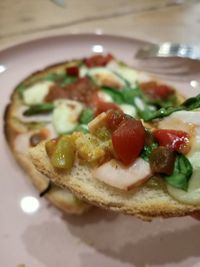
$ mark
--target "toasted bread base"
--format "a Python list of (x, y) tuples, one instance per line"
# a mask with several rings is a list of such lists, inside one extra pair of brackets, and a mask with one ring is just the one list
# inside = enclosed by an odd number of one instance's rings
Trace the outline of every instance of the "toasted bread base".
[[(15, 139), (19, 133), (23, 133), (28, 131), (25, 126), (18, 123), (13, 119), (16, 111), (18, 107), (22, 104), (17, 92), (16, 93), (16, 89), (11, 96), (10, 103), (6, 108), (4, 116), (4, 131), (7, 142), (12, 152), (18, 163), (25, 171), (31, 179), (36, 188), (41, 192), (48, 187), (49, 179), (37, 171), (31, 161), (29, 156), (25, 150), (25, 153), (21, 153), (15, 150)], [(73, 194), (69, 190), (60, 188), (54, 185), (53, 187), (45, 196), (52, 204), (63, 211), (67, 213), (74, 214), (81, 214), (90, 209), (90, 205), (80, 200)], [(37, 72), (33, 74), (24, 81), (22, 82), (26, 83), (33, 82), (37, 79), (55, 70), (62, 69), (68, 64), (66, 63), (51, 66), (46, 69), (42, 71)]]
[(56, 171), (51, 165), (45, 149), (44, 142), (42, 142), (36, 147), (31, 149), (30, 152), (31, 158), (33, 163), (39, 171), (51, 179), (55, 183), (61, 187), (69, 189), (82, 199), (96, 206), (115, 211), (131, 215), (135, 215), (143, 219), (150, 219), (154, 217), (174, 217), (190, 215), (194, 212), (200, 212), (200, 206), (182, 204), (172, 198), (167, 192), (164, 187), (158, 183), (153, 184), (147, 182), (145, 185), (130, 191), (124, 191), (113, 188), (99, 181), (92, 177), (90, 168), (86, 166), (80, 166), (77, 162), (69, 174)]

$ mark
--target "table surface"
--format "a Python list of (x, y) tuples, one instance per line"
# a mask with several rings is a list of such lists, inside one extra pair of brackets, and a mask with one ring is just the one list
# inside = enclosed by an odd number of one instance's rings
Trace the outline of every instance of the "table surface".
[(79, 0), (65, 0), (64, 7), (56, 5), (53, 1), (47, 0), (8, 0), (4, 1), (0, 1), (0, 49), (2, 49), (25, 41), (53, 35), (84, 33), (95, 33), (99, 34), (104, 33), (132, 37), (156, 42), (169, 41), (200, 43), (200, 1), (195, 1), (191, 0), (185, 1), (181, 0), (177, 1), (169, 0), (148, 0), (144, 1), (136, 0), (114, 0), (110, 1), (106, 0), (87, 0), (83, 1)]

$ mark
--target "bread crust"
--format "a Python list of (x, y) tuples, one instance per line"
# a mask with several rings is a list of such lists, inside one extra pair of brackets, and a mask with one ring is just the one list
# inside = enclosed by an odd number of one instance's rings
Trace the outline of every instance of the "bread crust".
[[(13, 92), (10, 98), (10, 102), (7, 106), (4, 113), (4, 134), (7, 142), (17, 162), (23, 169), (28, 175), (39, 192), (42, 192), (48, 185), (49, 179), (37, 171), (30, 159), (28, 153), (21, 153), (15, 150), (15, 140), (18, 134), (23, 133), (28, 131), (25, 126), (17, 124), (13, 119), (15, 113), (17, 109), (21, 104), (21, 101), (17, 92), (17, 86)], [(80, 200), (73, 194), (69, 190), (60, 188), (56, 186), (52, 186), (54, 188), (44, 195), (52, 204), (64, 212), (72, 214), (81, 214), (90, 209), (90, 205)], [(41, 71), (35, 72), (22, 82), (26, 84), (31, 83), (43, 76), (55, 70), (62, 69), (69, 63), (64, 61), (64, 63), (52, 65)]]
[(180, 203), (172, 198), (166, 191), (164, 187), (159, 186), (153, 188), (146, 183), (145, 185), (133, 190), (126, 192), (112, 188), (93, 178), (91, 174), (91, 169), (86, 166), (82, 166), (76, 163), (69, 175), (67, 174), (60, 173), (53, 168), (46, 153), (44, 142), (42, 142), (36, 147), (31, 149), (30, 152), (31, 158), (33, 163), (39, 171), (51, 179), (55, 183), (64, 188), (68, 188), (82, 199), (96, 206), (106, 209), (111, 210), (130, 215), (134, 215), (143, 219), (148, 220), (154, 217), (165, 217), (163, 218), (185, 216), (200, 211), (200, 206), (196, 205), (188, 205)]

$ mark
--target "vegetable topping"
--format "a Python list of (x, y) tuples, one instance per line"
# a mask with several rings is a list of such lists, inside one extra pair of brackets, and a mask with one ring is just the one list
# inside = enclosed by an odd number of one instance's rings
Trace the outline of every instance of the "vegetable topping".
[(150, 156), (149, 160), (152, 172), (152, 173), (157, 174), (165, 174), (169, 175), (173, 173), (175, 159), (175, 155), (173, 152), (173, 151), (166, 147), (161, 146), (156, 148), (155, 148), (150, 155)]
[(103, 112), (105, 112), (109, 110), (121, 110), (119, 106), (116, 104), (111, 102), (107, 102), (99, 101), (98, 100), (95, 114), (96, 116)]
[(113, 58), (114, 57), (110, 54), (106, 54), (108, 55), (103, 56), (105, 55), (96, 55), (89, 57), (84, 60), (84, 62), (88, 68), (90, 68), (100, 66), (104, 66), (108, 64), (108, 62), (110, 62)]
[(79, 68), (76, 66), (69, 66), (71, 67), (67, 67), (66, 70), (67, 75), (78, 77), (79, 77)]
[(121, 122), (119, 126), (112, 134), (112, 142), (114, 150), (117, 156), (121, 161), (123, 164), (128, 165), (134, 162), (136, 159), (140, 154), (143, 149), (145, 140), (145, 130), (140, 120), (136, 120), (131, 118), (132, 119), (126, 119)]
[(76, 80), (76, 81), (61, 88), (59, 85), (55, 85), (51, 87), (50, 88), (49, 92), (45, 99), (46, 102), (51, 102), (61, 98), (67, 98), (73, 100), (79, 101), (86, 104), (86, 105), (90, 105), (91, 104), (91, 100), (94, 94), (97, 94), (95, 86), (93, 85), (87, 77), (83, 77), (85, 78), (80, 78)]
[(159, 143), (160, 146), (164, 146), (173, 150), (184, 154), (188, 152), (189, 152), (189, 134), (183, 131), (171, 130), (160, 129), (155, 131), (154, 132), (154, 136)]
[(140, 86), (143, 92), (149, 96), (150, 98), (157, 99), (162, 99), (162, 100), (167, 98), (171, 95), (174, 94), (174, 90), (170, 87), (166, 85), (162, 84), (158, 84), (158, 83), (154, 81), (149, 81), (151, 82), (140, 83)]

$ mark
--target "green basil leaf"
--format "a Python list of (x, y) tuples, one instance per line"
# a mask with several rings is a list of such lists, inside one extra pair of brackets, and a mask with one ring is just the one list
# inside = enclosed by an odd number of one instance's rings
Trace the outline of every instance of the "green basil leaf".
[(83, 124), (88, 124), (94, 117), (94, 111), (92, 109), (88, 108), (86, 109), (85, 109), (81, 115), (80, 119), (80, 123)]
[(121, 91), (121, 94), (124, 101), (124, 103), (132, 105), (134, 104), (134, 100), (136, 96), (137, 97), (141, 96), (141, 95), (140, 91), (138, 87), (134, 88), (125, 88), (125, 89)]
[(150, 121), (154, 119), (161, 118), (168, 116), (173, 113), (177, 111), (185, 110), (188, 111), (198, 108), (200, 108), (200, 94), (195, 97), (193, 97), (188, 99), (180, 105), (175, 107), (172, 107), (162, 108), (156, 111), (152, 111), (149, 115), (144, 118), (145, 121)]
[(40, 104), (34, 105), (30, 107), (26, 110), (24, 111), (23, 115), (25, 116), (40, 115), (38, 114), (48, 113), (52, 112), (54, 108), (54, 105), (51, 103), (44, 103)]
[(176, 188), (181, 189), (187, 191), (188, 185), (189, 180), (192, 175), (193, 171), (192, 166), (190, 162), (184, 155), (180, 154), (178, 154), (175, 162), (173, 174), (169, 176), (165, 176), (165, 179), (167, 183)]
[(181, 107), (184, 109), (188, 110), (192, 110), (200, 107), (200, 95), (199, 93), (196, 97), (192, 97), (187, 99), (186, 101), (182, 103)]
[(102, 87), (101, 90), (110, 96), (111, 96), (112, 99), (115, 103), (120, 104), (125, 103), (123, 96), (122, 91), (118, 91), (115, 89), (108, 87)]

